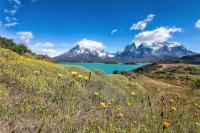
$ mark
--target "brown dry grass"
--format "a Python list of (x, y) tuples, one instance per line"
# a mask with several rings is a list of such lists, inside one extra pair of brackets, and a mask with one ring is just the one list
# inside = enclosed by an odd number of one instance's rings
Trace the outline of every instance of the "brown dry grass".
[(137, 82), (138, 82), (147, 88), (149, 91), (150, 92), (158, 96), (158, 97), (163, 95), (170, 94), (175, 94), (179, 96), (185, 96), (190, 92), (191, 88), (188, 87), (183, 85), (183, 86), (176, 85), (172, 84), (156, 79), (151, 78), (143, 75), (137, 77)]

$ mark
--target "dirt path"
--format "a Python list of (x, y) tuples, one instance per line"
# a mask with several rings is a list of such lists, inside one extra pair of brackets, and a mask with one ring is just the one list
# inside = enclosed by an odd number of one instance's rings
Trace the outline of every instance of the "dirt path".
[(161, 96), (170, 94), (174, 94), (180, 96), (186, 96), (190, 89), (191, 88), (189, 88), (185, 86), (174, 85), (169, 83), (166, 83), (162, 81), (148, 77), (142, 75), (137, 78), (137, 81), (141, 84), (148, 90), (154, 94), (160, 97)]

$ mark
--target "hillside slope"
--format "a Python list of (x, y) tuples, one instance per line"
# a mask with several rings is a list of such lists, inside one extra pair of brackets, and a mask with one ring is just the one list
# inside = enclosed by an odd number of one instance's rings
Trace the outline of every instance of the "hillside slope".
[(31, 51), (27, 46), (27, 45), (19, 43), (19, 44), (15, 42), (11, 39), (10, 39), (3, 37), (0, 36), (0, 48), (10, 49), (11, 50), (19, 54), (20, 55), (21, 55), (35, 59), (45, 60), (47, 61), (52, 61), (50, 62), (54, 61), (49, 57), (45, 55), (39, 55)]
[[(38, 132), (36, 133), (45, 132), (112, 132), (136, 132), (141, 133), (164, 132), (200, 132), (200, 127), (199, 123), (200, 119), (200, 103), (198, 98), (194, 97), (181, 97), (183, 96), (169, 93), (163, 93), (163, 95), (154, 97), (154, 95), (148, 87), (150, 86), (143, 85), (139, 78), (126, 77), (118, 74), (112, 75), (114, 74), (107, 75), (100, 71), (90, 71), (81, 67), (73, 66), (63, 66), (40, 60), (35, 60), (21, 56), (7, 49), (0, 49), (0, 124), (0, 132)], [(159, 82), (154, 83), (159, 87)]]
[[(126, 104), (131, 100), (131, 91), (137, 92), (138, 95), (144, 96), (145, 90), (138, 84), (130, 81), (122, 75), (106, 75), (100, 72), (92, 72), (84, 68), (73, 66), (63, 66), (43, 61), (35, 60), (17, 55), (17, 54), (6, 49), (0, 49), (0, 85), (7, 87), (1, 92), (7, 96), (2, 99), (3, 106), (2, 110), (1, 119), (8, 124), (8, 129), (17, 129), (18, 132), (23, 129), (25, 125), (18, 124), (24, 121), (36, 122), (32, 125), (39, 126), (44, 118), (56, 117), (52, 124), (56, 124), (59, 120), (62, 123), (63, 119), (66, 123), (77, 117), (72, 117), (73, 115), (84, 116), (87, 111), (91, 111), (95, 108), (99, 108), (100, 101), (108, 103), (113, 102), (117, 104)], [(80, 122), (85, 118), (80, 117)], [(9, 123), (13, 123), (10, 128)], [(140, 100), (139, 96), (136, 100)], [(59, 127), (51, 127), (56, 129)], [(62, 125), (56, 125), (59, 126), (66, 126)]]
[(200, 67), (198, 66), (186, 64), (150, 64), (135, 70), (133, 71), (140, 74), (143, 74), (147, 76), (155, 79), (164, 81), (172, 84), (181, 85), (185, 85), (194, 89), (200, 89)]

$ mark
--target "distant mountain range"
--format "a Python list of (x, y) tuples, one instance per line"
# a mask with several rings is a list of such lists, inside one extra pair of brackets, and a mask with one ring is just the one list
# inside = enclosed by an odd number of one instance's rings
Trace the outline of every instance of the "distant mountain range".
[(134, 43), (125, 47), (124, 51), (115, 56), (115, 59), (123, 61), (131, 60), (142, 61), (153, 61), (162, 59), (173, 58), (179, 58), (184, 56), (191, 55), (195, 54), (195, 53), (189, 50), (188, 50), (182, 45), (176, 42), (154, 42), (156, 43), (148, 44), (143, 43), (137, 47)]
[(180, 58), (184, 56), (190, 56), (195, 54), (197, 54), (185, 48), (182, 44), (175, 42), (154, 42), (156, 43), (148, 44), (142, 43), (137, 47), (135, 43), (126, 46), (124, 50), (121, 52), (114, 53), (106, 52), (105, 50), (101, 49), (94, 49), (86, 48), (82, 46), (78, 45), (71, 49), (67, 52), (61, 55), (54, 58), (57, 61), (99, 61), (108, 60), (127, 61), (131, 61), (142, 62), (140, 61), (147, 62), (154, 62), (160, 60), (171, 59), (175, 59)]
[(106, 50), (100, 49), (96, 49), (85, 47), (78, 45), (75, 46), (75, 47), (71, 49), (67, 52), (61, 55), (54, 58), (57, 61), (99, 61), (110, 58), (113, 58), (115, 55), (105, 51)]

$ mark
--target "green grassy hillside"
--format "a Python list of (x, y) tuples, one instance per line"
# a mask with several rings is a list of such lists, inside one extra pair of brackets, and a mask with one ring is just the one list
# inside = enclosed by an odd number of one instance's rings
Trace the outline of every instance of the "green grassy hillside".
[(200, 132), (200, 102), (195, 96), (190, 99), (173, 95), (166, 94), (161, 97), (155, 98), (151, 94), (151, 98), (147, 96), (150, 94), (147, 87), (137, 80), (120, 75), (107, 75), (99, 71), (90, 71), (81, 67), (71, 66), (63, 66), (44, 61), (31, 59), (17, 54), (7, 49), (0, 49), (0, 124), (0, 132), (53, 132), (137, 132), (141, 133), (164, 132)]
[[(137, 69), (139, 70), (134, 70), (138, 73), (144, 74), (150, 77), (166, 81), (176, 84), (183, 84), (192, 88), (196, 89), (200, 89), (200, 66), (191, 65), (185, 64), (178, 64), (180, 65), (174, 64), (151, 64), (148, 66), (146, 66), (142, 68)], [(146, 70), (145, 68), (146, 67)]]
[(39, 55), (33, 52), (29, 49), (28, 49), (27, 45), (20, 43), (18, 44), (11, 39), (10, 39), (3, 37), (0, 36), (0, 48), (10, 49), (11, 50), (21, 55), (35, 59), (45, 60), (48, 61), (52, 61), (50, 62), (54, 61), (49, 57), (45, 55)]
[[(26, 119), (32, 117), (36, 120), (45, 117), (52, 117), (53, 114), (56, 117), (60, 117), (65, 120), (65, 118), (77, 113), (85, 113), (90, 110), (94, 108), (99, 108), (100, 103), (104, 101), (107, 104), (112, 102), (116, 104), (126, 104), (132, 100), (131, 92), (133, 91), (142, 97), (135, 98), (135, 100), (140, 100), (145, 93), (145, 89), (136, 83), (130, 81), (126, 78), (120, 75), (112, 76), (114, 75), (107, 75), (103, 74), (99, 75), (86, 69), (79, 67), (63, 66), (43, 61), (35, 60), (21, 56), (17, 55), (17, 54), (6, 49), (0, 49), (0, 82), (3, 87), (5, 85), (7, 89), (4, 89), (3, 94), (4, 96), (4, 93), (9, 95), (6, 100), (8, 107), (4, 107), (5, 114), (3, 114), (4, 118), (3, 120), (9, 122), (16, 120), (16, 117), (20, 117), (22, 119)], [(77, 72), (77, 74), (72, 74), (73, 72)], [(55, 118), (58, 120), (60, 118)]]

